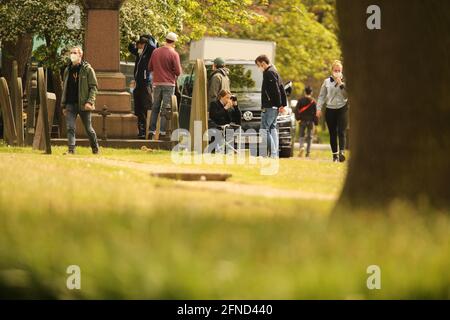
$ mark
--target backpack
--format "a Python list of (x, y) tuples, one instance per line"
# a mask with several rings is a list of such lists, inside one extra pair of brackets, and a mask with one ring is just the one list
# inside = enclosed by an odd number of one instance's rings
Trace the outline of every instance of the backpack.
[(308, 109), (316, 102), (312, 97), (310, 100), (310, 103), (308, 105), (304, 106), (301, 108), (295, 108), (295, 117), (297, 121), (300, 121), (301, 113), (305, 112)]

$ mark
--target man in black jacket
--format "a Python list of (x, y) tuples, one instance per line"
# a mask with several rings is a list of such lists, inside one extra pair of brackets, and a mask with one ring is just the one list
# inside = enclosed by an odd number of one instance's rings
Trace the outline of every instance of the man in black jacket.
[[(269, 156), (277, 159), (279, 146), (278, 135), (276, 126), (278, 113), (283, 111), (283, 109), (287, 104), (287, 98), (281, 78), (274, 66), (270, 64), (269, 58), (265, 55), (261, 55), (256, 58), (255, 62), (258, 67), (263, 73), (263, 80), (261, 92), (262, 111), (261, 126), (261, 132), (263, 140), (263, 144), (267, 146), (270, 152)], [(262, 150), (262, 156), (266, 155), (265, 150)]]
[(157, 47), (157, 41), (150, 35), (142, 35), (136, 43), (130, 43), (128, 48), (131, 54), (136, 55), (134, 73), (135, 83), (135, 87), (133, 91), (134, 105), (135, 114), (138, 120), (139, 139), (145, 139), (145, 134), (147, 111), (152, 107), (152, 83), (150, 73), (147, 68), (151, 56), (153, 52)]

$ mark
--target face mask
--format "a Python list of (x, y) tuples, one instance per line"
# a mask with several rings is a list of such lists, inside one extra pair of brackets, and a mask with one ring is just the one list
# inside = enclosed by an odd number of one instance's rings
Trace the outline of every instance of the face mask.
[(343, 75), (342, 72), (334, 72), (333, 75), (334, 78), (338, 78), (342, 79)]
[(72, 63), (76, 63), (79, 62), (79, 56), (76, 54), (71, 54), (70, 57), (70, 59)]
[(143, 49), (138, 49), (138, 53), (140, 56), (143, 52)]

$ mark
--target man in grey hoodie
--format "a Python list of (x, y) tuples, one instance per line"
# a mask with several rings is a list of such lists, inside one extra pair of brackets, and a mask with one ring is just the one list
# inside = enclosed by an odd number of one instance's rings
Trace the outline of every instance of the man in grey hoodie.
[(218, 57), (214, 61), (213, 68), (212, 66), (213, 72), (209, 80), (208, 93), (208, 106), (213, 102), (217, 100), (219, 92), (223, 90), (230, 91), (229, 70), (225, 66), (225, 62), (223, 58)]

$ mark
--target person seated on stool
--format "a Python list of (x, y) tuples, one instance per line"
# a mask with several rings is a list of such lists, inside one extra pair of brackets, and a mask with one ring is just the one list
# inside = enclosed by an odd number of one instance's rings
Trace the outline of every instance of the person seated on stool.
[[(240, 128), (241, 122), (241, 117), (242, 113), (238, 105), (237, 98), (232, 95), (230, 91), (224, 89), (219, 92), (217, 100), (210, 103), (209, 110), (209, 125), (208, 123), (210, 129), (222, 129), (226, 126), (228, 126), (232, 129), (236, 129)], [(225, 132), (222, 134), (225, 135)]]

